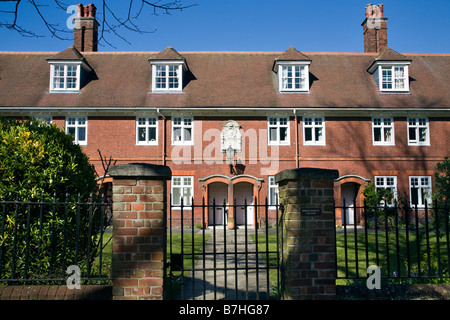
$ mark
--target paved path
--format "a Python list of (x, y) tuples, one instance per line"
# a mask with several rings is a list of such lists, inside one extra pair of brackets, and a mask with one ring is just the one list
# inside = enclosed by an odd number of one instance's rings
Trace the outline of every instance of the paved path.
[[(205, 257), (202, 253), (196, 261), (194, 271), (189, 273), (189, 275), (183, 279), (183, 291), (178, 295), (178, 299), (187, 300), (219, 300), (223, 299), (234, 300), (256, 300), (254, 299), (267, 300), (272, 287), (269, 281), (269, 289), (266, 287), (268, 282), (266, 269), (255, 270), (256, 267), (264, 269), (265, 265), (259, 254), (256, 256), (256, 246), (249, 236), (255, 233), (254, 229), (247, 229), (247, 241), (245, 241), (245, 229), (238, 228), (236, 232), (232, 230), (225, 231), (218, 227), (214, 233), (211, 229), (207, 231), (210, 235), (205, 248)], [(214, 242), (216, 247), (214, 256)]]

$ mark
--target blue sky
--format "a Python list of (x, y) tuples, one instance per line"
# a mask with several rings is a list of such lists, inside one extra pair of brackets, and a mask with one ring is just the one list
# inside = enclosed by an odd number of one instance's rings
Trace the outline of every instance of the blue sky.
[[(364, 9), (369, 0), (350, 0), (340, 1), (322, 0), (318, 1), (300, 0), (184, 0), (185, 4), (197, 3), (198, 6), (167, 15), (161, 13), (157, 16), (148, 14), (141, 16), (137, 23), (141, 29), (150, 31), (157, 29), (155, 33), (141, 34), (125, 31), (119, 31), (131, 44), (111, 35), (106, 37), (115, 47), (104, 44), (99, 47), (99, 51), (160, 51), (170, 45), (179, 51), (283, 51), (291, 45), (303, 52), (363, 52), (363, 39), (361, 23), (364, 19)], [(388, 46), (399, 52), (450, 53), (450, 22), (450, 0), (381, 0), (373, 4), (383, 3), (385, 16), (389, 17), (388, 24)], [(34, 38), (25, 37), (4, 28), (0, 28), (0, 51), (61, 51), (73, 44), (73, 40), (65, 41), (52, 37), (47, 31), (33, 10), (21, 11), (19, 23), (46, 37)], [(64, 27), (70, 14), (60, 10), (50, 7), (41, 9), (51, 17), (51, 21)], [(66, 0), (68, 4), (93, 3), (101, 10), (100, 1), (94, 0), (70, 2)], [(124, 9), (119, 0), (112, 0), (118, 11)], [(69, 32), (68, 37), (73, 37)]]

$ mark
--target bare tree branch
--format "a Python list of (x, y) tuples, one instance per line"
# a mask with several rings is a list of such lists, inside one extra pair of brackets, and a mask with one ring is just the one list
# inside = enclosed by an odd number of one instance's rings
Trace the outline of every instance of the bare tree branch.
[[(108, 45), (114, 47), (110, 41), (106, 39), (106, 35), (111, 35), (129, 44), (129, 42), (121, 32), (123, 30), (134, 32), (141, 34), (148, 33), (153, 33), (157, 30), (143, 30), (139, 25), (139, 19), (145, 15), (171, 14), (172, 12), (184, 10), (199, 5), (195, 3), (186, 5), (180, 0), (133, 0), (121, 1), (122, 5), (127, 5), (127, 10), (118, 10), (117, 7), (112, 7), (113, 0), (101, 0), (101, 5), (102, 11), (98, 12), (97, 19), (101, 25), (99, 32), (99, 44), (103, 42)], [(26, 37), (41, 37), (45, 36), (33, 28), (29, 30), (24, 27), (22, 22), (19, 22), (21, 15), (24, 11), (32, 9), (36, 15), (43, 23), (45, 28), (50, 35), (61, 40), (67, 40), (74, 39), (69, 35), (73, 34), (72, 30), (53, 22), (55, 17), (47, 12), (49, 8), (54, 8), (66, 12), (68, 5), (60, 0), (45, 1), (43, 0), (0, 0), (0, 28), (6, 28), (14, 31)]]

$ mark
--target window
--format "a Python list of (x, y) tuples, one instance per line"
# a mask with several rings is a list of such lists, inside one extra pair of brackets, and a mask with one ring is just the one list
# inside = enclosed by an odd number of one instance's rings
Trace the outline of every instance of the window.
[(269, 176), (269, 186), (268, 184), (269, 190), (269, 196), (268, 198), (269, 206), (276, 206), (278, 203), (278, 184), (276, 184), (274, 176)]
[(325, 145), (325, 127), (324, 129), (325, 123), (323, 117), (317, 118), (307, 117), (303, 117), (303, 140), (305, 145)]
[(394, 203), (397, 198), (397, 177), (395, 176), (375, 176), (375, 187), (377, 194), (381, 190), (389, 190), (390, 194), (384, 196), (384, 199), (383, 199), (381, 204), (384, 205), (384, 204), (389, 205), (394, 205)]
[(408, 118), (408, 145), (430, 145), (429, 136), (429, 127), (427, 118)]
[(408, 66), (381, 66), (381, 82), (380, 91), (409, 91), (408, 74)]
[(86, 145), (87, 143), (87, 118), (85, 117), (67, 117), (66, 120), (66, 133), (70, 134), (75, 137), (74, 138), (74, 143), (76, 143), (82, 145)]
[(410, 176), (409, 182), (410, 190), (410, 200), (412, 204), (421, 207), (425, 206), (425, 203), (430, 204), (431, 202), (431, 176)]
[(170, 92), (178, 92), (182, 91), (182, 64), (162, 64), (160, 65), (153, 65), (153, 91)]
[(394, 136), (394, 125), (393, 118), (372, 118), (373, 138), (373, 145), (395, 145)]
[(172, 124), (172, 144), (177, 145), (193, 145), (193, 118), (188, 118), (178, 117), (173, 119)]
[(278, 118), (274, 118), (270, 117), (268, 120), (268, 127), (269, 145), (288, 145), (289, 143), (289, 117)]
[(35, 118), (44, 122), (48, 125), (52, 124), (52, 117), (50, 116), (39, 116)]
[(181, 206), (181, 202), (183, 201), (183, 206), (188, 206), (192, 205), (193, 191), (193, 176), (172, 176), (171, 191), (172, 206)]
[(158, 145), (158, 118), (144, 118), (138, 117), (136, 121), (136, 144), (141, 145)]
[(52, 64), (51, 68), (50, 91), (78, 91), (80, 87), (80, 64)]
[(280, 84), (280, 91), (305, 91), (309, 90), (308, 78), (308, 67), (304, 65), (280, 65), (280, 74), (279, 78)]

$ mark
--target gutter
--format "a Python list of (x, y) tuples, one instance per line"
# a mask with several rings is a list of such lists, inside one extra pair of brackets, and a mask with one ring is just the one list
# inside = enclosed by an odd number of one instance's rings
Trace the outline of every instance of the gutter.
[(384, 114), (388, 114), (392, 116), (409, 116), (420, 115), (425, 113), (429, 116), (450, 116), (450, 106), (446, 108), (418, 108), (414, 109), (408, 108), (354, 108), (348, 107), (338, 108), (316, 107), (286, 108), (278, 108), (274, 107), (266, 108), (225, 107), (221, 108), (199, 107), (186, 108), (182, 107), (178, 108), (132, 107), (133, 108), (115, 107), (95, 107), (91, 108), (81, 107), (67, 107), (63, 108), (59, 107), (8, 107), (10, 108), (0, 107), (0, 114), (5, 115), (26, 115), (41, 114), (64, 115), (70, 114), (99, 115), (103, 116), (108, 115), (124, 115), (148, 113), (156, 113), (164, 117), (161, 112), (168, 116), (173, 114), (192, 113), (199, 115), (220, 115), (229, 116), (230, 111), (239, 114), (257, 115), (264, 116), (283, 113), (288, 114), (292, 112), (308, 114), (315, 113), (320, 113), (325, 116), (353, 116), (357, 115), (368, 116)]

